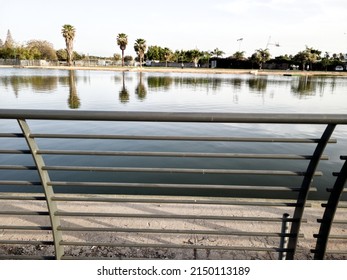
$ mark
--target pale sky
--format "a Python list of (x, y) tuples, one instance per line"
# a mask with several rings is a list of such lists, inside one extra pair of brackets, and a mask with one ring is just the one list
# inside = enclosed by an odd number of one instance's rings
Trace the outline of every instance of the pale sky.
[[(65, 48), (64, 40), (61, 34), (61, 29), (64, 24), (71, 24), (76, 28), (76, 34), (74, 48), (77, 52), (92, 55), (111, 56), (115, 53), (121, 53), (116, 43), (116, 38), (119, 33), (127, 33), (129, 43), (124, 54), (135, 56), (133, 48), (135, 39), (142, 38), (146, 40), (148, 46), (157, 45), (175, 50), (185, 50), (197, 48), (201, 50), (208, 51), (218, 48), (225, 52), (227, 57), (240, 49), (250, 56), (256, 49), (266, 48), (267, 44), (273, 57), (282, 54), (295, 54), (306, 46), (333, 53), (347, 53), (347, 0), (184, 0), (167, 1), (151, 0), (125, 0), (121, 1), (101, 0), (96, 1), (84, 0), (61, 0), (57, 1), (41, 0), (0, 0), (0, 38), (4, 41), (9, 28), (14, 40), (19, 43), (24, 43), (32, 39), (46, 40), (52, 43), (55, 49)], [(279, 43), (281, 47), (276, 47), (274, 43)], [(236, 40), (243, 37), (243, 41)]]

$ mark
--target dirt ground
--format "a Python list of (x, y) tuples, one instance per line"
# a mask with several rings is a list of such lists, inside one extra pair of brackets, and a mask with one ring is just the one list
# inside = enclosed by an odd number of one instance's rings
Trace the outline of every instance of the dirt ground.
[[(104, 258), (127, 259), (212, 259), (239, 260), (256, 259), (274, 260), (279, 259), (279, 252), (257, 250), (260, 248), (279, 248), (279, 237), (249, 235), (248, 232), (281, 232), (281, 223), (274, 223), (250, 221), (207, 219), (177, 219), (114, 217), (99, 217), (91, 215), (83, 217), (71, 216), (61, 217), (61, 225), (64, 229), (62, 239), (66, 242), (87, 242), (85, 246), (71, 245), (64, 246), (66, 259), (97, 259)], [(72, 212), (82, 212), (151, 215), (197, 215), (231, 217), (281, 217), (286, 209), (281, 207), (229, 205), (214, 205), (143, 203), (59, 202), (59, 211)], [(312, 236), (320, 230), (316, 219), (321, 218), (323, 210), (319, 202), (310, 202), (312, 207), (306, 208), (304, 218), (306, 222), (302, 224), (295, 259), (304, 260), (312, 259), (313, 255), (310, 250), (315, 248), (316, 239)], [(43, 256), (54, 256), (54, 247), (50, 245), (35, 244), (29, 245), (13, 245), (0, 243), (0, 258), (5, 260), (8, 256), (32, 258)], [(5, 229), (0, 227), (0, 240), (23, 241), (27, 240), (38, 241), (52, 241), (52, 233), (50, 229), (14, 230), (9, 227)], [(42, 226), (46, 227), (50, 225), (48, 216), (10, 215), (2, 216), (0, 226)], [(0, 201), (0, 212), (7, 211), (46, 211), (45, 201)], [(329, 242), (329, 250), (347, 250), (347, 240)], [(198, 230), (209, 231), (237, 232), (230, 235), (209, 234), (205, 233), (197, 234)], [(158, 229), (167, 231), (174, 230), (189, 231), (180, 233), (153, 233), (149, 231)], [(346, 259), (347, 255), (335, 254), (329, 254), (326, 259)], [(82, 227), (101, 229), (97, 232), (78, 231)], [(346, 228), (341, 226), (336, 233), (341, 234), (346, 232)], [(101, 230), (110, 228), (122, 229), (119, 231)], [(138, 228), (146, 230), (143, 232), (131, 231)], [(229, 250), (224, 247), (232, 247), (240, 249)], [(132, 246), (132, 244), (142, 244), (143, 247)], [(158, 249), (152, 244), (160, 244)], [(183, 248), (191, 245), (196, 248)], [(188, 233), (193, 229), (195, 233)], [(177, 244), (181, 248), (174, 248)], [(116, 245), (111, 246), (107, 245), (112, 243)]]

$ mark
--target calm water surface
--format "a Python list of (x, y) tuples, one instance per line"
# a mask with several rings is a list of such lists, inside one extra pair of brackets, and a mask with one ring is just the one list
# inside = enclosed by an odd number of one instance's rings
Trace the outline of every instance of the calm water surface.
[[(301, 77), (201, 74), (168, 74), (150, 73), (46, 70), (12, 69), (0, 69), (0, 108), (27, 109), (95, 110), (118, 111), (152, 111), (272, 113), (336, 113), (347, 114), (347, 79), (342, 77), (327, 78), (319, 77)], [(265, 136), (284, 137), (298, 134), (305, 137), (319, 137), (324, 128), (320, 126), (295, 126), (285, 127), (277, 125), (249, 126), (240, 125), (214, 124), (199, 125), (189, 124), (174, 125), (170, 124), (134, 124), (126, 123), (111, 128), (106, 124), (101, 124), (110, 133), (125, 133), (130, 130), (135, 131), (140, 134), (159, 134), (180, 135), (185, 133), (196, 135), (222, 135)], [(169, 143), (171, 151), (205, 151), (213, 148), (212, 152), (232, 152), (235, 147), (240, 152), (271, 153), (274, 148), (284, 153), (312, 153), (313, 146), (298, 152), (295, 147), (288, 145), (244, 144), (220, 143), (213, 147), (208, 143), (193, 144), (186, 142), (182, 144), (176, 143)], [(145, 166), (172, 166), (189, 167), (194, 166), (204, 168), (223, 168), (227, 167), (232, 168), (249, 169), (258, 167), (244, 160), (238, 160), (231, 163), (226, 160), (212, 160), (207, 162), (197, 159), (189, 159), (178, 161), (174, 159), (158, 160), (146, 159)], [(188, 183), (211, 183), (228, 184), (230, 177), (213, 175), (204, 177), (203, 182), (188, 175), (164, 175), (154, 177), (144, 173), (140, 178), (119, 173), (116, 179), (127, 183), (139, 180), (146, 182), (179, 182), (183, 180)], [(338, 143), (326, 149), (332, 161), (320, 163), (320, 170), (327, 174), (340, 169), (342, 163), (339, 159), (340, 154), (347, 154), (347, 127), (338, 127), (333, 136), (338, 139)], [(164, 144), (151, 141), (137, 141), (136, 145), (127, 141), (86, 143), (84, 148), (101, 145), (103, 150), (148, 150), (158, 151), (167, 149), (168, 141)], [(58, 122), (53, 127), (34, 121), (31, 126), (38, 132), (63, 132), (67, 130), (66, 123)], [(324, 193), (324, 188), (333, 182), (332, 176), (316, 179), (315, 184), (319, 190), (313, 197), (321, 197)], [(124, 158), (120, 160), (110, 159), (108, 163), (114, 166), (142, 166), (144, 162)], [(287, 162), (282, 164), (266, 161), (269, 168), (294, 169), (300, 166), (304, 166), (308, 163)], [(0, 127), (2, 131), (20, 132), (15, 122), (1, 120)], [(19, 162), (18, 156), (0, 155), (0, 164), (14, 164)], [(282, 185), (290, 183), (299, 184), (296, 179), (280, 178), (273, 178), (271, 184)], [(79, 125), (79, 133), (93, 132), (93, 125)], [(62, 157), (48, 158), (49, 164), (62, 165)], [(232, 178), (233, 183), (249, 184), (250, 178)], [(56, 180), (76, 176), (68, 173), (58, 173), (54, 175)], [(79, 141), (71, 141), (66, 148), (81, 149)], [(12, 143), (0, 138), (0, 144), (6, 148), (10, 148)], [(257, 177), (257, 184), (268, 185), (268, 179)], [(13, 176), (11, 172), (1, 170), (0, 175), (4, 178)], [(73, 163), (83, 165), (86, 160), (82, 158)], [(39, 145), (44, 148), (50, 141), (44, 141)], [(24, 175), (24, 179), (33, 180), (32, 175)], [(80, 175), (82, 179), (93, 180), (98, 178), (91, 179)], [(110, 180), (114, 180), (113, 175), (108, 174)], [(7, 190), (0, 186), (0, 190)]]

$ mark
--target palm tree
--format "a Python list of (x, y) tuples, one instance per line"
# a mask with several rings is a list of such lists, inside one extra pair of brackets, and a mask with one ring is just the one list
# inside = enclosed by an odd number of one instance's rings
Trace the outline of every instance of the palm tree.
[(168, 66), (168, 62), (169, 62), (173, 55), (172, 51), (168, 48), (166, 46), (164, 49), (164, 58), (166, 63), (166, 67)]
[(72, 25), (66, 24), (65, 24), (62, 29), (62, 34), (65, 39), (66, 44), (67, 58), (68, 65), (70, 66), (72, 65), (73, 57), (73, 42), (75, 35), (75, 29)]
[(258, 49), (254, 55), (255, 55), (255, 60), (258, 64), (259, 65), (259, 69), (261, 70), (264, 63), (265, 63), (269, 60), (271, 56), (268, 49)]
[(194, 63), (195, 67), (199, 67), (198, 66), (199, 59), (203, 56), (203, 53), (197, 49), (192, 50), (188, 51), (188, 55), (193, 63)]
[(146, 41), (143, 39), (138, 39), (135, 41), (134, 48), (135, 51), (139, 57), (139, 61), (141, 68), (143, 63), (144, 57), (144, 55), (146, 51), (147, 46), (146, 45)]
[(126, 34), (122, 33), (118, 34), (117, 40), (117, 44), (120, 48), (122, 52), (122, 65), (124, 68), (124, 50), (125, 50), (128, 43), (128, 39)]
[(220, 50), (218, 48), (214, 49), (211, 53), (211, 55), (216, 56), (218, 59), (221, 55), (221, 57), (226, 53), (224, 51)]

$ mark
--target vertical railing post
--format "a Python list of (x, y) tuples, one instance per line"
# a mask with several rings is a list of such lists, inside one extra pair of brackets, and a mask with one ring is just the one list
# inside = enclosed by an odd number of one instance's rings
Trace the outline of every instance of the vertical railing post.
[(317, 237), (316, 247), (314, 251), (314, 259), (319, 260), (324, 259), (331, 227), (334, 219), (337, 207), (344, 189), (344, 187), (347, 181), (347, 160), (346, 160), (336, 180), (332, 190), (329, 197), (321, 222), (321, 224), (318, 235), (314, 235)]
[(56, 259), (61, 259), (64, 254), (64, 248), (59, 244), (62, 240), (62, 233), (58, 229), (59, 225), (60, 227), (60, 222), (59, 218), (55, 216), (55, 212), (58, 210), (57, 207), (56, 202), (53, 201), (52, 198), (54, 194), (53, 187), (48, 185), (48, 182), (50, 182), (50, 178), (48, 172), (42, 169), (45, 165), (44, 162), (43, 157), (37, 153), (38, 147), (34, 139), (30, 137), (30, 129), (26, 121), (18, 118), (18, 122), (26, 140), (32, 155), (39, 174), (40, 178), (44, 191), (52, 228), (53, 238), (55, 250)]
[(335, 124), (328, 124), (318, 143), (311, 159), (307, 168), (307, 170), (302, 182), (299, 194), (297, 200), (297, 205), (294, 212), (288, 244), (288, 250), (286, 258), (288, 260), (294, 259), (295, 254), (297, 246), (298, 238), (299, 233), (304, 211), (310, 188), (313, 180), (313, 177), (325, 148), (336, 126)]

